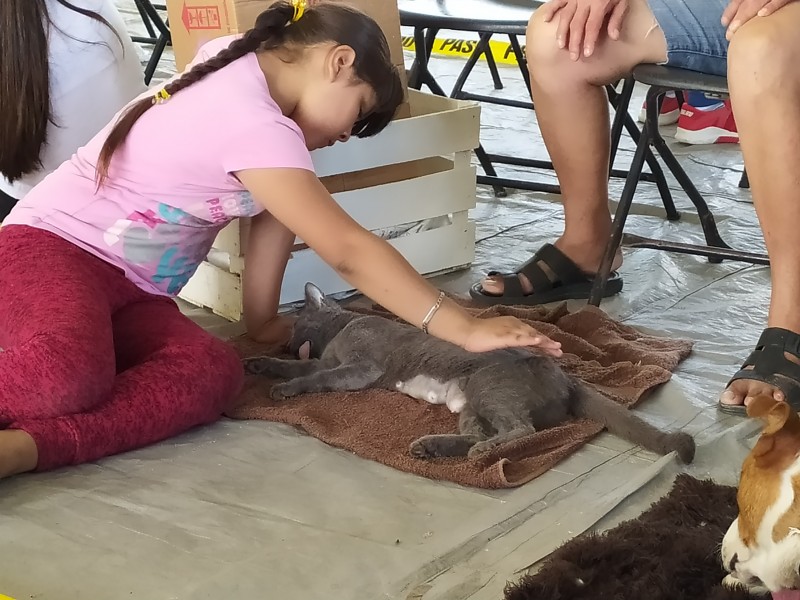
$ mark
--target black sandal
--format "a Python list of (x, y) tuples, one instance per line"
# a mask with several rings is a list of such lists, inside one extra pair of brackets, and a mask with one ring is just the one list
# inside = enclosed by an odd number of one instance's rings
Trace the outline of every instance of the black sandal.
[[(479, 283), (474, 284), (469, 293), (481, 305), (536, 305), (572, 299), (588, 299), (594, 283), (594, 276), (584, 272), (568, 257), (552, 244), (545, 244), (536, 254), (513, 273), (500, 273), (496, 271), (488, 272), (489, 276), (502, 276), (504, 286), (502, 295), (488, 294)], [(622, 291), (623, 281), (615, 271), (610, 276), (604, 288), (602, 297), (610, 297)], [(535, 291), (525, 295), (518, 274), (525, 275)]]
[[(784, 353), (788, 353), (800, 359), (800, 334), (781, 328), (766, 328), (760, 337), (756, 347), (742, 366), (728, 382), (726, 389), (735, 381), (744, 379), (762, 382), (779, 389), (787, 402), (796, 411), (800, 411), (800, 365), (787, 358)], [(746, 407), (742, 405), (729, 405), (718, 401), (718, 409), (725, 413), (746, 416)]]

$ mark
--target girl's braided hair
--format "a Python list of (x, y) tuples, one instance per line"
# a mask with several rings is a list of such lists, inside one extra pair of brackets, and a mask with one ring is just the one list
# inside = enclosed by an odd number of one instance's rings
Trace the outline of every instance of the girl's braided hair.
[(100, 187), (107, 178), (112, 157), (124, 143), (136, 121), (151, 108), (159, 95), (169, 97), (251, 52), (275, 50), (282, 47), (299, 48), (330, 42), (351, 47), (355, 51), (354, 72), (356, 77), (371, 87), (376, 95), (375, 109), (355, 124), (352, 134), (358, 137), (369, 137), (382, 131), (390, 122), (403, 99), (402, 83), (397, 69), (392, 63), (387, 40), (375, 21), (358, 10), (337, 3), (325, 3), (307, 9), (300, 20), (291, 22), (296, 9), (290, 3), (282, 1), (274, 4), (259, 15), (253, 28), (214, 57), (197, 65), (177, 79), (169, 83), (154, 97), (147, 97), (130, 106), (120, 118), (109, 134), (100, 152), (97, 168), (97, 183)]

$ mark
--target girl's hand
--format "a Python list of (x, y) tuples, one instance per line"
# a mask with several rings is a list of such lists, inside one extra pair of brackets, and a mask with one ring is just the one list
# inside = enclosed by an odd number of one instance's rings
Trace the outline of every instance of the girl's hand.
[(486, 319), (473, 319), (472, 327), (464, 343), (464, 348), (469, 351), (476, 352), (481, 352), (510, 347), (535, 347), (552, 356), (557, 357), (562, 355), (560, 343), (550, 339), (522, 321), (512, 316), (503, 316)]
[(289, 343), (296, 318), (294, 315), (277, 315), (271, 320), (265, 323), (260, 330), (255, 333), (249, 335), (256, 341), (264, 344), (284, 346)]

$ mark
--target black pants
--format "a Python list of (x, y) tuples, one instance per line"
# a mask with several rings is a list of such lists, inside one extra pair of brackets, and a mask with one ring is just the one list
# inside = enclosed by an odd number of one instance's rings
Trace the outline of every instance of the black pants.
[(18, 200), (10, 196), (4, 192), (0, 190), (0, 222), (2, 222), (16, 204)]

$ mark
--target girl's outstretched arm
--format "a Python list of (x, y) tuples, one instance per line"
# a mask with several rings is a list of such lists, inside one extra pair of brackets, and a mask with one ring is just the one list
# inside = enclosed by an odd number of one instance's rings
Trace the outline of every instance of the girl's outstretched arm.
[(279, 316), (278, 311), (281, 285), (295, 235), (268, 212), (263, 212), (251, 220), (245, 256), (245, 267), (243, 281), (243, 304), (245, 325), (249, 336), (259, 342), (279, 344), (288, 341), (291, 331), (292, 319), (286, 316)]
[[(371, 299), (413, 325), (420, 326), (439, 297), (439, 291), (429, 284), (391, 245), (360, 226), (340, 207), (313, 173), (302, 169), (245, 169), (235, 174), (256, 199), (279, 221), (298, 236), (343, 278)], [(537, 346), (553, 355), (560, 355), (560, 345), (513, 316), (479, 320), (446, 298), (429, 322), (428, 329), (431, 334), (473, 351), (482, 351), (511, 346)]]

